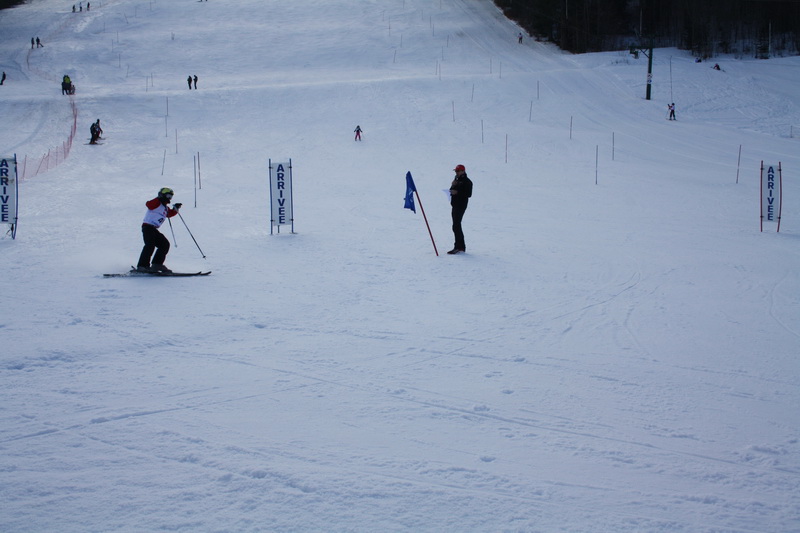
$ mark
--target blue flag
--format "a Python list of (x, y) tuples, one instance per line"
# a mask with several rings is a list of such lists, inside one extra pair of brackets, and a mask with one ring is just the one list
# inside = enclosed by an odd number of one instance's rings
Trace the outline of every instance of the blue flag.
[(407, 185), (405, 197), (405, 203), (404, 208), (412, 210), (412, 212), (416, 213), (413, 194), (417, 191), (410, 171), (406, 175), (406, 183)]

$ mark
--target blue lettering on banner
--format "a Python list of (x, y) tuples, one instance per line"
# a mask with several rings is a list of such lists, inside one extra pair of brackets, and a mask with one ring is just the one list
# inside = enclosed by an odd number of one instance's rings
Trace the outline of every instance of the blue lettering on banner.
[(767, 189), (768, 193), (767, 198), (767, 208), (766, 219), (770, 221), (775, 221), (774, 205), (775, 177), (775, 170), (773, 166), (770, 166), (767, 171)]
[(270, 218), (272, 226), (279, 226), (294, 223), (293, 215), (292, 196), (292, 169), (291, 159), (281, 163), (270, 159)]
[(8, 189), (10, 185), (9, 180), (9, 165), (7, 159), (0, 159), (0, 223), (12, 223), (10, 216), (10, 201), (11, 197)]
[(276, 171), (277, 189), (278, 195), (277, 201), (279, 206), (277, 224), (281, 225), (286, 223), (286, 214), (284, 205), (285, 203), (284, 193), (285, 189), (285, 170), (283, 164), (279, 164)]

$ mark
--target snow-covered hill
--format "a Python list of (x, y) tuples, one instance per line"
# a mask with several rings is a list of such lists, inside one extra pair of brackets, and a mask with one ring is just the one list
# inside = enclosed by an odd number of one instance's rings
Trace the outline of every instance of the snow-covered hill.
[[(544, 43), (515, 40), (518, 30), (487, 0), (99, 1), (73, 15), (70, 1), (37, 0), (0, 14), (0, 67), (9, 77), (0, 89), (1, 148), (27, 165), (65, 145), (77, 109), (78, 134), (65, 161), (21, 181), (18, 238), (0, 240), (0, 502), (0, 531), (591, 531), (800, 532), (800, 363), (800, 159), (798, 149), (800, 58), (740, 61), (719, 58), (719, 72), (675, 49), (656, 50), (652, 101), (645, 100), (646, 60), (620, 52), (571, 57)], [(102, 278), (103, 272), (124, 272), (139, 256), (144, 205), (162, 186), (170, 186), (202, 254), (179, 219), (161, 229), (174, 243), (166, 264), (177, 270), (214, 270), (208, 278)], [(269, 234), (268, 160), (293, 164), (295, 233)], [(456, 164), (464, 164), (475, 188), (464, 222), (468, 253), (453, 257), (447, 190)], [(759, 231), (760, 161), (782, 164), (784, 187), (782, 229)], [(407, 170), (415, 180), (440, 256), (436, 256), (422, 217), (402, 208)], [(107, 141), (87, 147), (89, 125), (100, 117)], [(64, 73), (77, 85), (74, 98), (60, 93)], [(201, 159), (201, 189), (195, 190), (195, 155)], [(678, 121), (666, 121), (667, 104), (675, 101)], [(362, 143), (352, 141), (356, 124), (365, 130)], [(198, 90), (186, 88), (188, 75), (198, 75)], [(29, 49), (36, 35), (45, 48)]]

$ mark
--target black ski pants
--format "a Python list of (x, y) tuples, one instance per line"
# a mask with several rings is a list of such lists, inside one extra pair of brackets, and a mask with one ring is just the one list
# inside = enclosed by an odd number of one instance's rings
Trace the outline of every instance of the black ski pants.
[(453, 223), (452, 227), (455, 239), (454, 244), (454, 248), (460, 250), (465, 251), (466, 247), (461, 223), (468, 205), (455, 204), (457, 205), (452, 205), (452, 219)]
[(150, 261), (154, 251), (156, 252), (152, 260), (153, 265), (163, 265), (170, 248), (170, 241), (162, 234), (158, 230), (155, 226), (148, 224), (142, 224), (142, 229), (144, 244), (137, 266), (142, 267), (150, 267)]

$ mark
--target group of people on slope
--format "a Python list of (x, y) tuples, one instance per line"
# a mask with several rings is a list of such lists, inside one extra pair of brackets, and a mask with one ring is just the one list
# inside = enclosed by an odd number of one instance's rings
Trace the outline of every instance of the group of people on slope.
[[(153, 272), (168, 273), (173, 272), (164, 264), (170, 248), (170, 242), (159, 230), (162, 224), (170, 218), (179, 214), (182, 203), (171, 204), (175, 192), (171, 188), (165, 187), (158, 191), (157, 196), (144, 203), (147, 209), (141, 226), (144, 244), (138, 261), (136, 270), (140, 272), (153, 273)], [(472, 193), (473, 185), (466, 172), (465, 165), (459, 164), (454, 168), (455, 176), (449, 187), (452, 221), (452, 228), (455, 239), (453, 249), (446, 253), (450, 254), (464, 253), (466, 249), (464, 234), (461, 224)]]
[(75, 87), (73, 83), (72, 85), (71, 78), (65, 74), (62, 79), (61, 87), (62, 89), (62, 95), (75, 95)]

